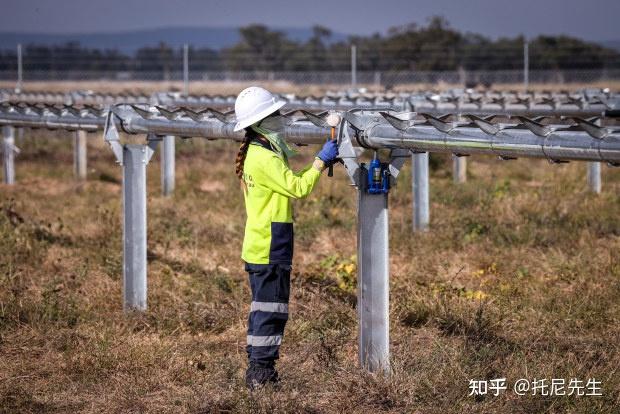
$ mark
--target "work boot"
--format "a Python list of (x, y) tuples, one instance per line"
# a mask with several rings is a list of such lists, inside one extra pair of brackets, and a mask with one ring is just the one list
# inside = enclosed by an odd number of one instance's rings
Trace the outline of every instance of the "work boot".
[(279, 378), (273, 362), (265, 364), (253, 361), (250, 361), (246, 373), (246, 385), (248, 389), (253, 390), (260, 388), (266, 384), (270, 383), (275, 385), (279, 382)]

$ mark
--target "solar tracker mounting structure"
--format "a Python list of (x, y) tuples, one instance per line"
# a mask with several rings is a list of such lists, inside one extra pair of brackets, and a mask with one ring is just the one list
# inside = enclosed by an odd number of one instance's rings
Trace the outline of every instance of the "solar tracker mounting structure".
[[(556, 122), (543, 123), (538, 119), (517, 116), (503, 122), (474, 115), (452, 114), (440, 117), (424, 113), (356, 109), (340, 112), (343, 120), (338, 128), (339, 151), (349, 179), (357, 191), (357, 216), (359, 351), (359, 362), (371, 372), (389, 372), (389, 292), (388, 191), (371, 193), (368, 177), (369, 166), (359, 161), (356, 146), (374, 151), (389, 150), (388, 158), (380, 167), (388, 184), (394, 184), (402, 165), (412, 152), (443, 152), (459, 154), (492, 154), (504, 159), (525, 158), (544, 158), (554, 163), (569, 161), (592, 161), (620, 165), (620, 127), (606, 125), (602, 126), (591, 120), (576, 117)], [(187, 108), (168, 109), (156, 106), (114, 105), (107, 110), (76, 106), (15, 105), (5, 103), (0, 108), (0, 123), (5, 131), (18, 127), (57, 129), (92, 132), (102, 131), (123, 171), (123, 301), (125, 310), (145, 310), (147, 305), (146, 215), (146, 168), (162, 136), (196, 137), (242, 141), (244, 133), (233, 131), (234, 121), (231, 115), (209, 109), (198, 111)], [(287, 141), (302, 145), (322, 144), (330, 132), (324, 116), (301, 110), (287, 112), (284, 134)], [(143, 144), (121, 143), (119, 131), (146, 136)]]

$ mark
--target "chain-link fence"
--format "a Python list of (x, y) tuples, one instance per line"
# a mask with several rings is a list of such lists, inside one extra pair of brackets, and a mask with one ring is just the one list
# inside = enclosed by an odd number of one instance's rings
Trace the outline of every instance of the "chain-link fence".
[(372, 85), (389, 88), (401, 85), (446, 83), (466, 86), (528, 83), (535, 84), (561, 84), (620, 81), (620, 54), (607, 49), (594, 53), (588, 49), (569, 47), (553, 49), (554, 59), (549, 58), (541, 48), (529, 47), (526, 41), (520, 50), (518, 46), (489, 49), (485, 55), (446, 48), (430, 48), (410, 54), (408, 49), (397, 50), (389, 46), (373, 49), (368, 47), (344, 46), (330, 50), (323, 50), (320, 54), (298, 47), (278, 52), (277, 58), (270, 58), (270, 54), (231, 49), (220, 51), (187, 47), (174, 49), (164, 45), (154, 48), (143, 48), (130, 55), (111, 50), (85, 49), (73, 44), (55, 47), (37, 47), (30, 45), (24, 48), (23, 53), (14, 51), (0, 51), (0, 80), (8, 81), (17, 80), (20, 66), (24, 81), (183, 81), (186, 76), (189, 81), (245, 82), (252, 81), (281, 81), (305, 85), (309, 84)]

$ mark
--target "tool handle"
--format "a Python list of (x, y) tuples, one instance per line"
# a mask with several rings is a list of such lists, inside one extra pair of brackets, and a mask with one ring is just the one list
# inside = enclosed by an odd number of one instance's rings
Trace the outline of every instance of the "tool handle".
[[(333, 164), (328, 167), (328, 177), (333, 177)], [(335, 127), (331, 127), (331, 139), (332, 141), (335, 137)]]

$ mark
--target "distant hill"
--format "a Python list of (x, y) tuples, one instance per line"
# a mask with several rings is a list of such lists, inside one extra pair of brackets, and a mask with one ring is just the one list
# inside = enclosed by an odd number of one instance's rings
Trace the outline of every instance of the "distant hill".
[[(0, 32), (0, 49), (14, 49), (19, 42), (23, 44), (56, 45), (74, 41), (78, 42), (84, 47), (100, 49), (117, 49), (124, 52), (131, 53), (142, 47), (156, 45), (162, 41), (174, 47), (180, 47), (186, 43), (199, 48), (204, 47), (219, 49), (233, 45), (238, 42), (240, 38), (238, 28), (182, 27), (164, 28), (139, 30), (111, 33), (77, 33), (57, 34)], [(273, 28), (285, 33), (290, 40), (305, 41), (312, 36), (312, 28)], [(330, 41), (334, 42), (346, 40), (348, 35), (341, 33), (333, 33)]]
[(605, 47), (610, 48), (615, 50), (620, 51), (620, 40), (611, 40), (609, 41), (604, 41), (600, 42), (601, 45)]

